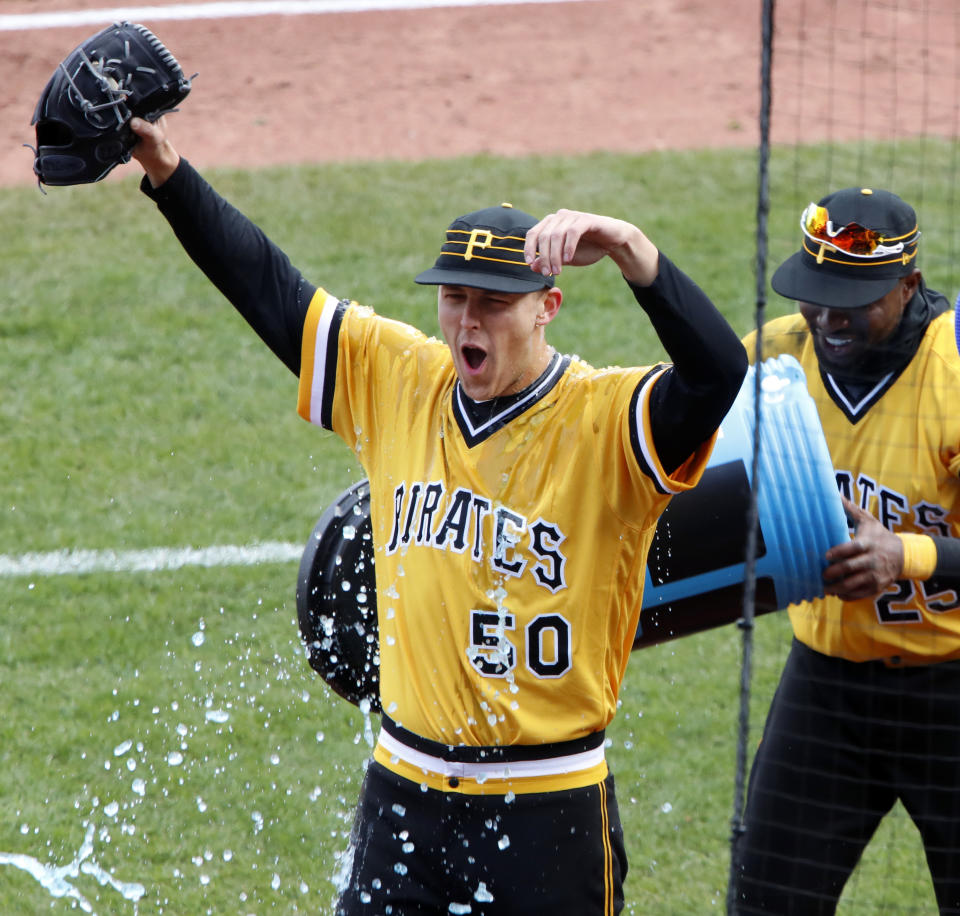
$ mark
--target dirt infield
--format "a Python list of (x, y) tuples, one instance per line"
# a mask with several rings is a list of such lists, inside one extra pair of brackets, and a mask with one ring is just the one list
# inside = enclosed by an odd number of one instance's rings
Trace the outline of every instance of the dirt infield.
[[(757, 135), (759, 17), (757, 0), (730, 0), (723, 4), (701, 0), (584, 0), (577, 2), (439, 8), (415, 10), (180, 20), (141, 20), (173, 51), (188, 75), (197, 74), (192, 93), (169, 123), (176, 145), (200, 167), (445, 157), (478, 152), (508, 155), (619, 151), (755, 144)], [(0, 47), (13, 90), (0, 104), (0, 186), (33, 182), (32, 153), (22, 145), (35, 142), (30, 122), (38, 95), (59, 61), (75, 46), (110, 21), (66, 27), (0, 32)], [(2, 14), (103, 8), (98, 0), (5, 0)]]
[[(341, 13), (172, 20), (128, 15), (153, 29), (195, 79), (194, 90), (170, 123), (176, 145), (200, 167), (446, 157), (479, 152), (508, 155), (752, 146), (758, 141), (761, 11), (760, 0), (574, 0)], [(955, 138), (960, 102), (960, 64), (954, 42), (957, 20), (953, 0), (864, 0), (840, 5), (833, 0), (807, 0), (801, 5), (778, 5), (773, 58), (774, 142), (907, 137), (926, 133)], [(10, 15), (103, 9), (102, 0), (4, 0), (0, 7), (0, 50), (12, 92), (0, 101), (0, 186), (32, 182), (33, 108), (52, 71), (70, 50), (110, 21), (24, 31), (2, 30)], [(175, 5), (173, 0), (155, 0), (148, 9)]]

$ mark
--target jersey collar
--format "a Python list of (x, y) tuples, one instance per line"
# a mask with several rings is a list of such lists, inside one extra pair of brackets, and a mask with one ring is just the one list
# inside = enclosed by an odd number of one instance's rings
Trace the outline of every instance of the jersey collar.
[(554, 353), (544, 372), (531, 384), (517, 393), (480, 402), (474, 401), (464, 393), (458, 380), (453, 390), (452, 407), (455, 419), (468, 446), (473, 446), (483, 441), (541, 399), (558, 383), (570, 362), (570, 357)]

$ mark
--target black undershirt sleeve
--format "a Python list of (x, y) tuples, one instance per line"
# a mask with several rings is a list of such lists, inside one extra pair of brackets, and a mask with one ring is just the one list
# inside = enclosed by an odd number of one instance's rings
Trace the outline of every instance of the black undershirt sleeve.
[(932, 577), (928, 581), (931, 585), (942, 584), (944, 588), (960, 589), (960, 538), (932, 536), (937, 550), (937, 563)]
[(188, 255), (232, 304), (276, 355), (295, 375), (299, 375), (303, 326), (308, 306), (316, 288), (306, 281), (281, 250), (250, 220), (220, 196), (186, 160), (182, 159), (171, 177), (156, 190), (144, 178), (140, 189), (156, 203)]
[(648, 316), (673, 364), (659, 379), (651, 394), (651, 419), (654, 444), (664, 468), (671, 474), (716, 430), (735, 400), (747, 371), (748, 359), (742, 343), (724, 318), (701, 289), (661, 253), (657, 278), (649, 288), (630, 285), (635, 297)]

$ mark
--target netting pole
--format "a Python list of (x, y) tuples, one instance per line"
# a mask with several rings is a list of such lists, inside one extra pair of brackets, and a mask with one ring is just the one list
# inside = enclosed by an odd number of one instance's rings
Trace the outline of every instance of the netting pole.
[(761, 413), (760, 366), (762, 362), (762, 340), (759, 331), (764, 322), (766, 298), (767, 246), (769, 203), (769, 164), (770, 142), (771, 77), (774, 11), (774, 0), (763, 0), (758, 159), (758, 187), (756, 217), (756, 254), (755, 263), (756, 303), (755, 326), (757, 330), (754, 363), (759, 369), (754, 374), (754, 437), (752, 450), (751, 495), (749, 507), (744, 582), (743, 613), (738, 623), (742, 633), (742, 659), (740, 677), (738, 727), (735, 786), (731, 836), (731, 859), (727, 896), (727, 914), (737, 916), (736, 894), (739, 838), (744, 830), (743, 818), (748, 754), (749, 720), (755, 604), (758, 519), (757, 499)]

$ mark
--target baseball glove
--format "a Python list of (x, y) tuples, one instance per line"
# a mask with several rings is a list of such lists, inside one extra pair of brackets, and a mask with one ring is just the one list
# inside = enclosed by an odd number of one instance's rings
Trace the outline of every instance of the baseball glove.
[(88, 38), (61, 62), (43, 90), (31, 123), (37, 126), (34, 171), (41, 184), (60, 186), (100, 181), (117, 165), (128, 161), (137, 138), (128, 125), (134, 115), (152, 121), (176, 107), (187, 95), (192, 85), (172, 54), (147, 27), (122, 20)]

